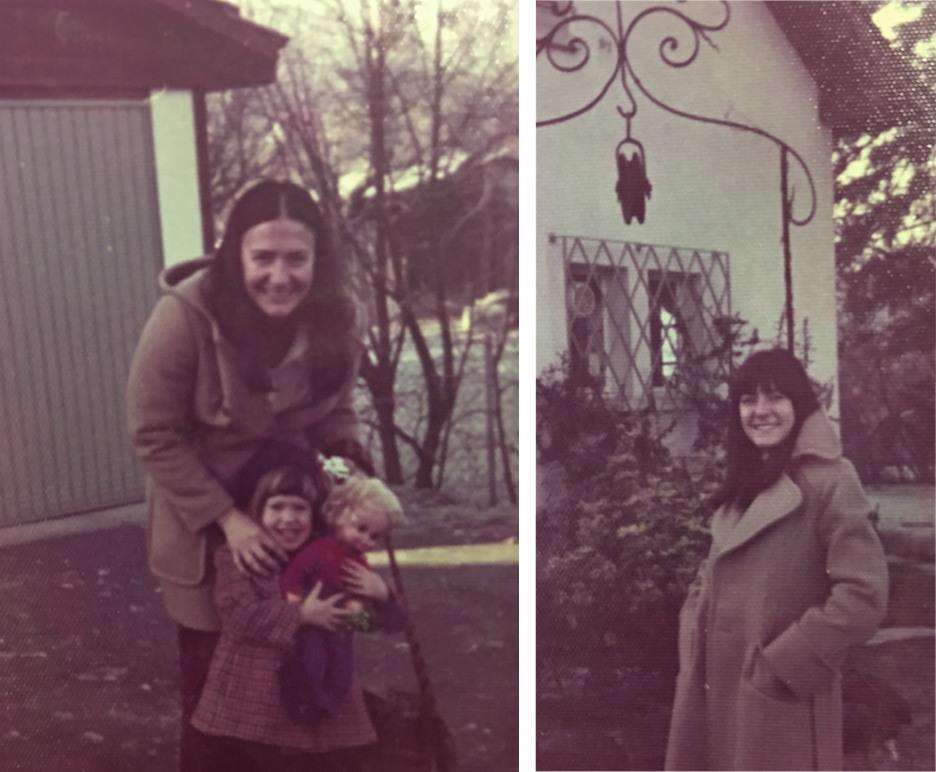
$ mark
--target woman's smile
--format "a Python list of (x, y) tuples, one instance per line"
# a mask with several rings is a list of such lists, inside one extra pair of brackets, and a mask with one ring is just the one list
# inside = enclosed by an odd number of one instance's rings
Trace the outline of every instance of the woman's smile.
[(304, 223), (287, 219), (277, 219), (258, 224), (245, 232), (242, 243), (242, 259), (245, 289), (252, 300), (267, 316), (284, 317), (292, 313), (309, 293), (314, 275), (315, 237)]
[(792, 430), (795, 422), (795, 415), (792, 401), (782, 393), (772, 390), (766, 393), (759, 389), (756, 393), (742, 395), (739, 401), (740, 420), (745, 433), (756, 447), (765, 450), (775, 447), (784, 441)]

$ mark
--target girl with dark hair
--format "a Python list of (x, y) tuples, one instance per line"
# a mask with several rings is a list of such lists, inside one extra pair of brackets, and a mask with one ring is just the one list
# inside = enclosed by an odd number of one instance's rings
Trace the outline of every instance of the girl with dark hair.
[(700, 568), (680, 614), (679, 671), (666, 758), (666, 769), (699, 770), (842, 770), (842, 707), (840, 666), (849, 648), (870, 638), (884, 617), (889, 587), (884, 553), (870, 519), (871, 508), (853, 466), (841, 454), (841, 446), (801, 364), (788, 352), (780, 349), (753, 353), (737, 372), (731, 385), (726, 480), (715, 500), (710, 554)]
[[(374, 613), (375, 629), (401, 628), (406, 616), (381, 577), (370, 569), (360, 551), (347, 551), (343, 557), (333, 553), (331, 571), (309, 577), (308, 589), (293, 599), (284, 594), (286, 575), (256, 576), (238, 571), (228, 544), (215, 550), (215, 599), (223, 627), (201, 698), (191, 721), (204, 735), (204, 772), (351, 772), (360, 766), (375, 735), (354, 673), (351, 601), (366, 601)], [(315, 507), (333, 483), (316, 474), (317, 481), (301, 467), (290, 465), (271, 468), (258, 481), (247, 512), (293, 559), (291, 566), (324, 539), (312, 540)], [(364, 530), (355, 528), (353, 539), (361, 549), (373, 547), (372, 536), (389, 526), (389, 514), (382, 508), (399, 503), (382, 483), (370, 477), (358, 477), (339, 486), (358, 485), (384, 492), (377, 509), (360, 512)], [(286, 696), (302, 688), (314, 689), (315, 706), (329, 709), (322, 713), (295, 715)], [(313, 660), (306, 659), (310, 639), (329, 640)], [(255, 482), (252, 469), (243, 483)]]
[(167, 610), (179, 627), (182, 703), (181, 769), (199, 770), (201, 735), (189, 725), (202, 688), (221, 625), (213, 598), (212, 552), (226, 541), (237, 569), (255, 575), (272, 575), (287, 556), (280, 543), (243, 511), (248, 502), (238, 501), (231, 486), (239, 471), (273, 442), (289, 448), (351, 458), (362, 470), (373, 473), (372, 460), (358, 441), (358, 419), (351, 403), (364, 337), (350, 297), (344, 266), (333, 247), (326, 221), (308, 192), (289, 182), (266, 181), (252, 187), (234, 203), (218, 253), (168, 268), (159, 279), (163, 293), (144, 329), (132, 363), (128, 385), (128, 415), (131, 440), (147, 474), (148, 562), (159, 583)]

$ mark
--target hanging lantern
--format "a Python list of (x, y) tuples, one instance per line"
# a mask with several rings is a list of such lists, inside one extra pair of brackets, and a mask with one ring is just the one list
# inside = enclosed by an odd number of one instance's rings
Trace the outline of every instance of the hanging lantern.
[(652, 187), (646, 175), (645, 153), (641, 143), (630, 138), (630, 124), (628, 120), (628, 136), (618, 144), (616, 151), (616, 159), (618, 171), (618, 179), (616, 187), (617, 198), (620, 204), (625, 224), (630, 224), (635, 217), (640, 224), (644, 224), (646, 208), (646, 200), (650, 198)]

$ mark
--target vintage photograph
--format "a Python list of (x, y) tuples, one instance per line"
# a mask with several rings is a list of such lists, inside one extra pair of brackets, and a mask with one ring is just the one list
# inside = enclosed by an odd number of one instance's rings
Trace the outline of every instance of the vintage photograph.
[(936, 5), (920, 2), (567, 2), (536, 2), (536, 762), (538, 770), (924, 770), (934, 766), (934, 274), (936, 162)]
[(518, 632), (519, 512), (519, 20), (516, 0), (425, 2), (405, 0), (11, 0), (0, 4), (0, 714), (0, 768), (76, 772), (516, 771), (519, 767)]

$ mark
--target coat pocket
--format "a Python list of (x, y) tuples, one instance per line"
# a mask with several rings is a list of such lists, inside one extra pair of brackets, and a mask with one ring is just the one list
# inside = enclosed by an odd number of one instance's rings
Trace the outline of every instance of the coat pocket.
[(746, 676), (741, 681), (738, 697), (737, 712), (737, 727), (734, 768), (746, 770), (817, 770), (815, 731), (812, 715), (812, 701), (778, 699), (759, 690)]
[(169, 502), (155, 490), (151, 490), (148, 501), (149, 513), (147, 532), (148, 562), (152, 573), (157, 577), (179, 585), (190, 587), (200, 585), (206, 577), (206, 539), (203, 532), (194, 533), (188, 530)]

